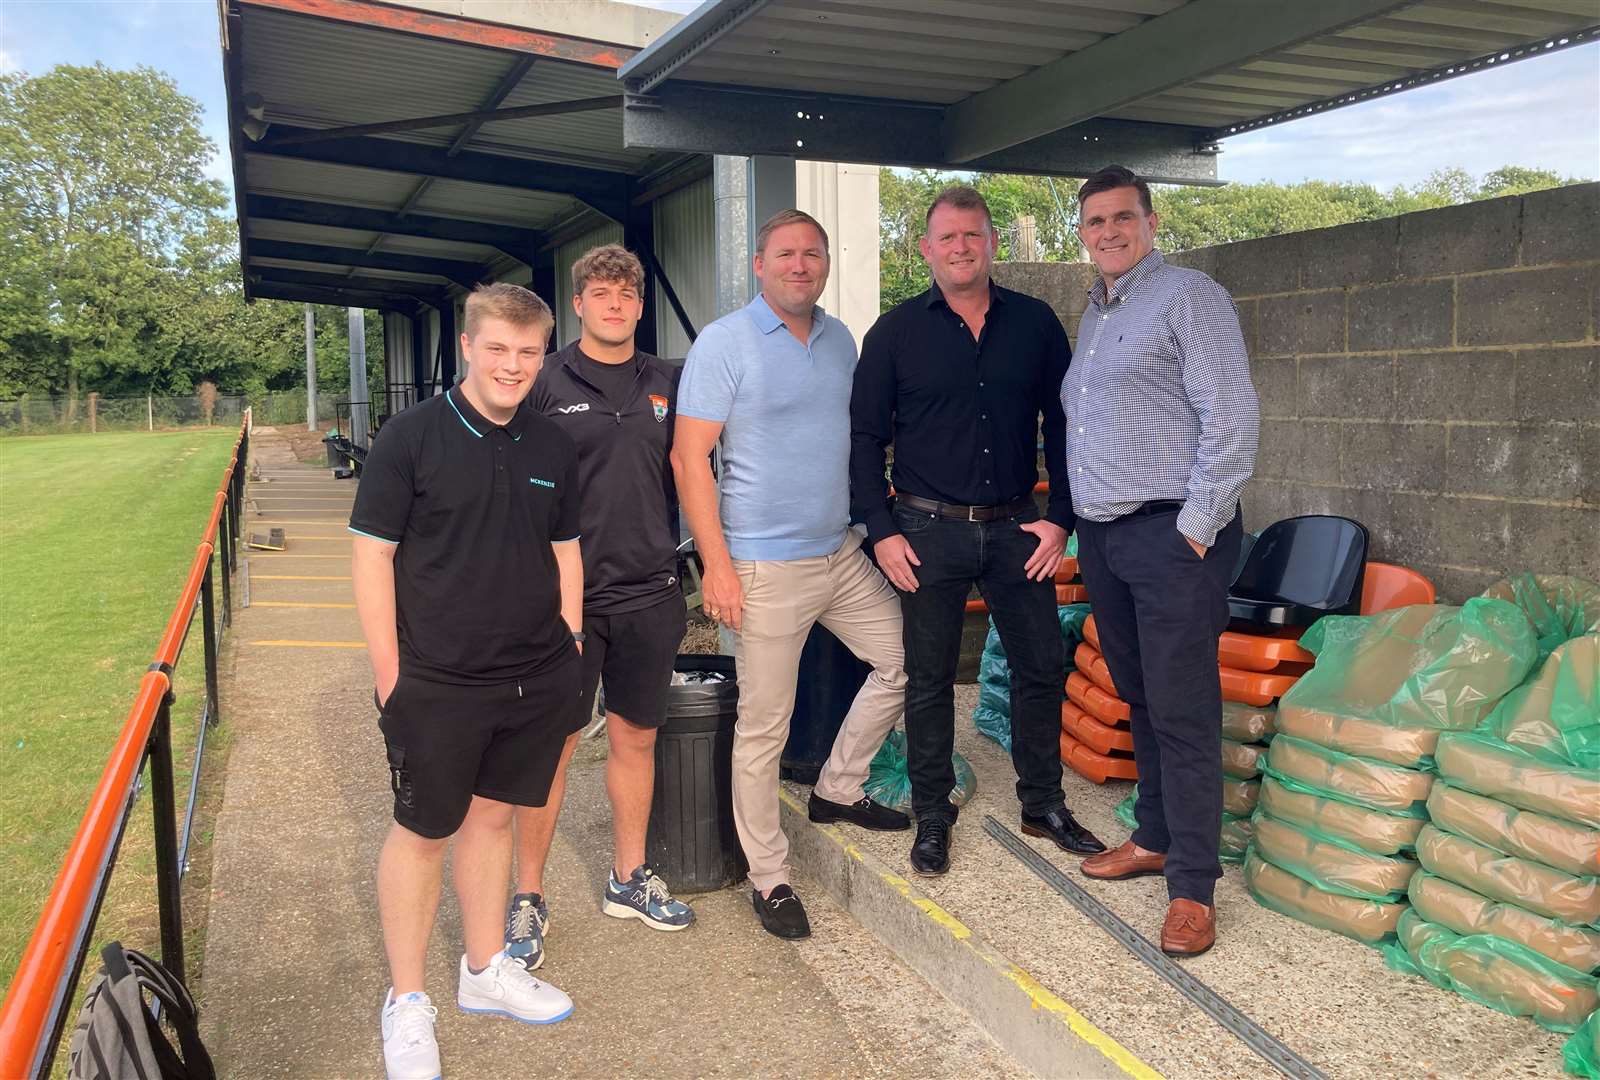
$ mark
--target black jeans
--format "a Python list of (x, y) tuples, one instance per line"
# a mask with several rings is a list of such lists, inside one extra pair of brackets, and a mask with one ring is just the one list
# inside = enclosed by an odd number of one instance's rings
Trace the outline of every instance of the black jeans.
[(913, 811), (920, 818), (936, 814), (953, 820), (956, 811), (948, 799), (956, 781), (951, 761), (954, 739), (954, 688), (967, 595), (976, 582), (993, 618), (1012, 674), (1012, 758), (1018, 777), (1016, 792), (1025, 813), (1040, 816), (1064, 805), (1059, 744), (1065, 661), (1051, 580), (1028, 581), (1023, 567), (1038, 545), (1037, 537), (1019, 528), (1040, 518), (1032, 507), (1013, 517), (985, 523), (951, 520), (897, 506), (894, 521), (921, 563), (913, 568), (920, 587), (913, 593), (901, 593), (907, 689), (905, 719)]
[(1227, 622), (1227, 593), (1241, 546), (1242, 526), (1237, 512), (1202, 560), (1176, 528), (1176, 510), (1097, 523), (1078, 519), (1079, 566), (1092, 603), (1101, 649), (1121, 698), (1128, 703), (1139, 778), (1134, 843), (1147, 850), (1164, 853), (1169, 896), (1210, 904), (1221, 869), (1218, 857), (1221, 808), (1221, 696), (1216, 643)]

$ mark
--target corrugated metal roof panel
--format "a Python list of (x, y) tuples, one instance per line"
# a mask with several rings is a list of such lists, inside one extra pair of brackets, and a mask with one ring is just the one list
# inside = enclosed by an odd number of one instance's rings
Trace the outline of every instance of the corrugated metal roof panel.
[(286, 158), (247, 154), (245, 173), (250, 193), (347, 203), (384, 208), (396, 208), (406, 199), (417, 184), (417, 178), (411, 175), (357, 167), (304, 161)]
[(480, 245), (292, 222), (253, 218), (249, 222), (249, 235), (253, 238), (299, 243), (317, 244), (363, 250), (367, 249), (381, 236), (381, 250), (391, 253), (417, 255), (480, 263), (487, 263), (501, 256), (495, 249)]
[(568, 196), (453, 180), (435, 180), (414, 208), (420, 213), (435, 214), (544, 230), (582, 208), (582, 204)]

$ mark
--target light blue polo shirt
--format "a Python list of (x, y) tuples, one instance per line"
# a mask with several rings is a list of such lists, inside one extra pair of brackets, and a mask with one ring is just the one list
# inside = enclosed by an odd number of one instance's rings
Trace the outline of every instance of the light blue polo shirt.
[(849, 405), (858, 350), (845, 324), (815, 307), (808, 343), (800, 343), (759, 293), (749, 305), (706, 326), (688, 352), (678, 392), (678, 414), (723, 423), (719, 514), (731, 557), (746, 560), (791, 560), (832, 554), (842, 545), (849, 518)]

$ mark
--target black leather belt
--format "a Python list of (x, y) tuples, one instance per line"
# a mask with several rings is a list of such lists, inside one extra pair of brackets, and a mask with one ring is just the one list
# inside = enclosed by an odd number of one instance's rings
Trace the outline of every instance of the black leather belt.
[(1011, 517), (1034, 506), (1032, 497), (1024, 496), (1007, 503), (988, 506), (970, 506), (944, 503), (907, 494), (896, 494), (897, 503), (913, 510), (934, 514), (942, 518), (975, 522), (987, 522)]
[(1179, 512), (1185, 507), (1185, 502), (1181, 500), (1162, 500), (1160, 501), (1149, 501), (1144, 503), (1124, 516), (1131, 517), (1160, 514), (1174, 512)]

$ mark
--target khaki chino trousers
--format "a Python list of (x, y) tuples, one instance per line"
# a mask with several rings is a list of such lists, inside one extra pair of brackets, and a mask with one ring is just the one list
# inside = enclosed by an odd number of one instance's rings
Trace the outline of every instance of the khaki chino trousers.
[(820, 798), (845, 805), (860, 800), (871, 760), (904, 710), (905, 677), (900, 602), (892, 587), (865, 555), (860, 534), (851, 529), (840, 549), (831, 555), (785, 561), (732, 561), (744, 591), (743, 622), (735, 647), (739, 700), (732, 759), (733, 816), (753, 887), (765, 891), (788, 880), (788, 841), (780, 826), (779, 768), (795, 702), (800, 653), (814, 624), (820, 623), (872, 669), (846, 716), (814, 790)]

